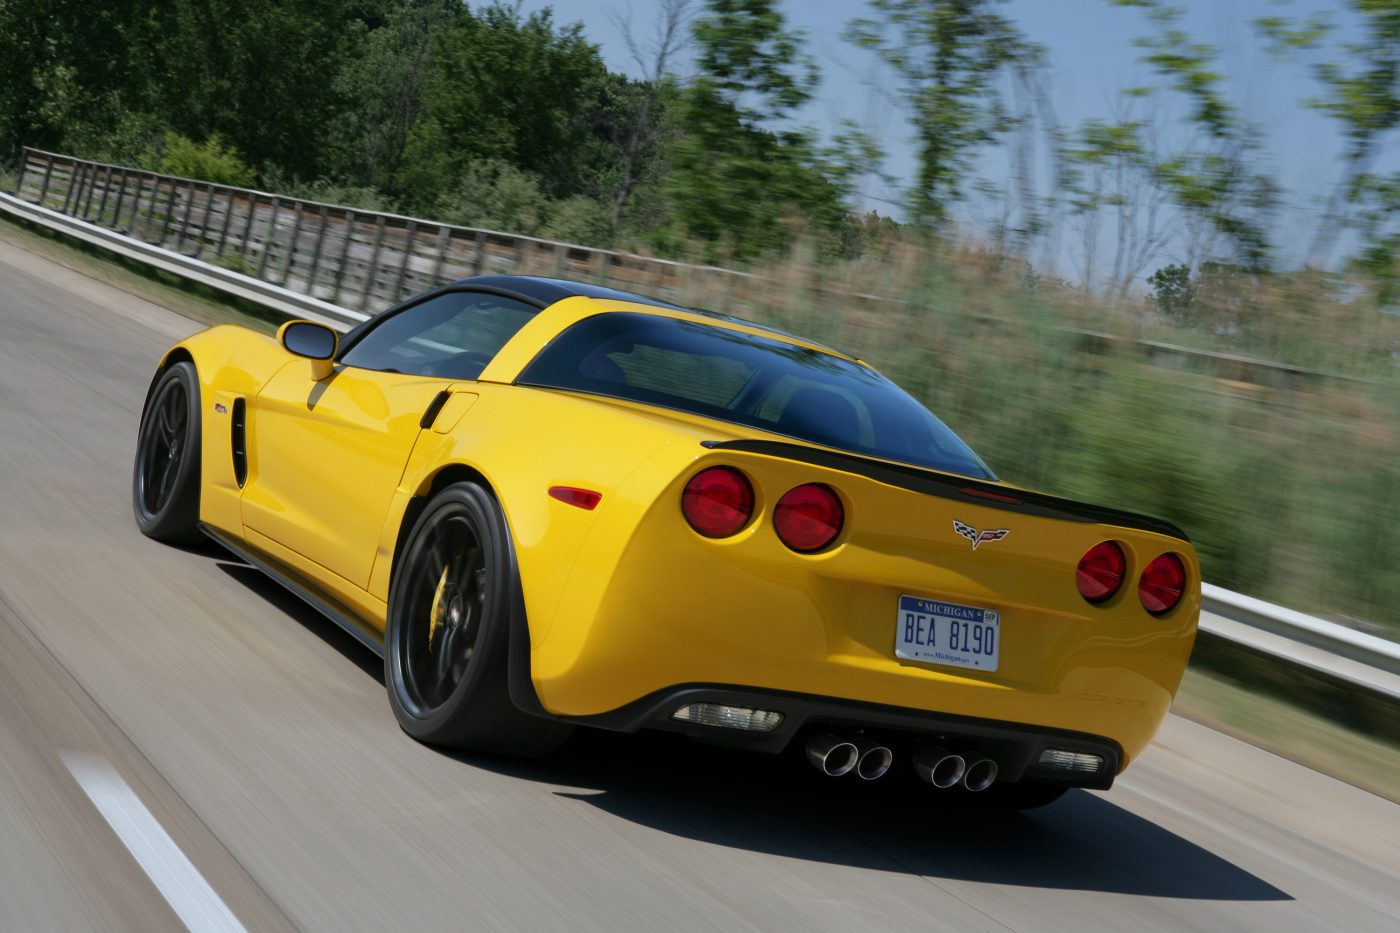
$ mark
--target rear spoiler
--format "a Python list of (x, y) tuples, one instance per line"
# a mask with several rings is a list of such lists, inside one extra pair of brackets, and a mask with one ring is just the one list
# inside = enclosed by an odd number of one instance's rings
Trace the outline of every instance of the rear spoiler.
[(893, 486), (928, 495), (1006, 511), (1078, 522), (1121, 526), (1173, 537), (1189, 543), (1188, 535), (1172, 523), (1135, 513), (1079, 502), (1042, 493), (1010, 488), (976, 479), (945, 474), (858, 455), (785, 442), (743, 439), (727, 441), (702, 441), (702, 446), (709, 449), (745, 452), (806, 463), (859, 475)]

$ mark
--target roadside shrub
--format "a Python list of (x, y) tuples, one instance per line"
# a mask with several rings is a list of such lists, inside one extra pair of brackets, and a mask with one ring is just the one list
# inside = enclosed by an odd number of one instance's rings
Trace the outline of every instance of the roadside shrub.
[(243, 162), (236, 150), (225, 146), (216, 134), (202, 143), (198, 143), (178, 133), (167, 131), (160, 146), (147, 149), (141, 159), (141, 166), (164, 174), (233, 186), (248, 187), (253, 185), (256, 176), (253, 170)]

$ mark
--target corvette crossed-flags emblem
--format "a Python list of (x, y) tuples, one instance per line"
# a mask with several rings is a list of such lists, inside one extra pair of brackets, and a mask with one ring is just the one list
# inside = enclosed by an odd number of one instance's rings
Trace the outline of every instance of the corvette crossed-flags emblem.
[(956, 533), (968, 539), (974, 552), (981, 543), (1000, 540), (1009, 534), (1009, 529), (984, 530), (979, 533), (977, 529), (954, 519), (953, 524)]

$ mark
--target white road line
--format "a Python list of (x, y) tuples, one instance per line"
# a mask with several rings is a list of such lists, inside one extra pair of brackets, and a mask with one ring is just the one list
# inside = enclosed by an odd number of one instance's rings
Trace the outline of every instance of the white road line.
[(99, 756), (61, 751), (60, 756), (77, 782), (188, 929), (197, 933), (220, 931), (247, 933), (244, 927), (107, 760)]

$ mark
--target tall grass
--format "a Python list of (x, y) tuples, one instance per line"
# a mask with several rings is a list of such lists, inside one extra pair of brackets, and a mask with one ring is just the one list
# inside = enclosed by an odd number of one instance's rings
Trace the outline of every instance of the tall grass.
[[(975, 251), (939, 252), (917, 245), (894, 244), (884, 259), (832, 264), (804, 252), (767, 266), (751, 281), (723, 283), (700, 277), (686, 285), (688, 303), (742, 314), (828, 343), (868, 360), (921, 399), (953, 427), (1008, 481), (1164, 517), (1187, 529), (1200, 553), (1207, 581), (1336, 619), (1364, 620), (1400, 633), (1400, 368), (1400, 319), (1380, 312), (1357, 285), (1344, 298), (1326, 277), (1310, 273), (1241, 283), (1238, 292), (1217, 295), (1188, 328), (1163, 319), (1138, 297), (1117, 304), (1030, 280), (1023, 270)], [(1137, 342), (1085, 339), (1083, 331), (1202, 348), (1227, 357), (1145, 351)], [(1330, 375), (1316, 375), (1237, 362), (1236, 356), (1258, 357)], [(876, 294), (893, 300), (875, 302), (837, 295)]]

